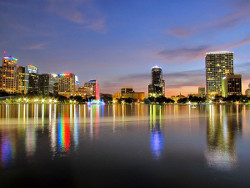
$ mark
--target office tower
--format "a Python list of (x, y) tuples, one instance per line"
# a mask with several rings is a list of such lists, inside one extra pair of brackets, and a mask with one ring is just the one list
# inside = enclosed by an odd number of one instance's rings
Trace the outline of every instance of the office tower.
[(124, 93), (122, 96), (122, 98), (131, 98), (137, 100), (138, 102), (144, 100), (145, 98), (145, 92), (131, 92), (127, 93)]
[(228, 75), (232, 75), (234, 73), (233, 66), (233, 52), (226, 51), (224, 52), (212, 52), (206, 53), (206, 91), (208, 95), (213, 96), (218, 95), (222, 96), (222, 79)]
[(134, 92), (133, 87), (125, 87), (121, 88), (121, 94), (122, 96), (127, 93), (133, 93)]
[(35, 66), (31, 64), (30, 64), (26, 66), (27, 73), (34, 73), (38, 74), (38, 68)]
[(250, 97), (250, 83), (248, 86), (248, 89), (246, 89), (245, 94), (246, 96)]
[(27, 72), (26, 67), (20, 66), (17, 69), (17, 93), (22, 94), (26, 94), (28, 93), (29, 77), (28, 78), (29, 74)]
[(155, 66), (153, 67), (152, 68), (152, 83), (148, 85), (148, 93), (149, 97), (154, 97), (165, 96), (165, 81), (161, 78), (163, 77), (162, 74), (162, 69), (160, 67), (156, 66)]
[(200, 86), (199, 88), (198, 86), (198, 96), (201, 97), (205, 97), (206, 93), (205, 91), (205, 87), (204, 86)]
[(53, 95), (58, 94), (58, 85), (59, 79), (57, 74), (41, 74), (40, 76), (39, 74), (39, 79), (38, 83), (39, 87), (39, 93), (46, 96), (50, 94), (51, 94)]
[(75, 92), (75, 88), (76, 82), (75, 84), (76, 77), (75, 79), (76, 75), (72, 73), (62, 73), (58, 75), (59, 79), (58, 86), (58, 92)]
[(38, 85), (39, 75), (36, 73), (29, 73), (28, 80), (29, 84), (28, 89), (28, 94), (37, 94), (39, 93), (39, 89)]
[(86, 88), (86, 93), (87, 97), (96, 97), (96, 87), (97, 89), (96, 84), (97, 84), (96, 80), (91, 80), (89, 81), (84, 84), (84, 87), (86, 87), (85, 90)]
[(89, 89), (90, 88), (82, 86), (78, 88), (78, 91), (83, 98), (86, 98), (87, 97), (87, 93)]
[(18, 59), (10, 56), (7, 56), (2, 58), (2, 65), (0, 83), (1, 81), (1, 87), (0, 89), (5, 91), (8, 93), (13, 94), (17, 92), (17, 63)]
[(227, 75), (227, 76), (223, 78), (222, 83), (222, 95), (223, 97), (227, 97), (231, 95), (241, 95), (242, 93), (242, 82), (241, 75)]

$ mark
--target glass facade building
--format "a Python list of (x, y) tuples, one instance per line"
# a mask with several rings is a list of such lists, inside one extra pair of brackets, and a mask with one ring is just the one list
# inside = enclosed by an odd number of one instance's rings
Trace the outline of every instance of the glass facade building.
[(213, 96), (217, 95), (221, 96), (222, 94), (222, 79), (228, 75), (230, 75), (234, 74), (233, 63), (233, 52), (226, 51), (224, 52), (212, 52), (206, 53), (206, 92), (209, 96)]
[(27, 72), (27, 68), (23, 66), (19, 66), (17, 70), (18, 72), (17, 83), (18, 81), (17, 85), (18, 89), (17, 87), (17, 93), (22, 94), (26, 94), (28, 93), (29, 79), (29, 74)]
[(151, 71), (152, 77), (152, 83), (148, 85), (148, 96), (150, 97), (154, 97), (165, 96), (165, 81), (163, 79), (162, 73), (162, 69), (160, 67), (156, 66), (155, 66), (153, 67), (152, 68), (152, 73)]
[(241, 95), (242, 93), (242, 76), (240, 75), (229, 75), (225, 77), (224, 77), (222, 81), (222, 95), (223, 97), (227, 97), (231, 95)]
[(59, 79), (58, 86), (58, 92), (75, 92), (76, 84), (76, 78), (75, 74), (71, 73), (62, 73), (58, 75)]
[(51, 94), (55, 95), (53, 94), (58, 94), (58, 85), (59, 79), (57, 74), (43, 74), (39, 75), (39, 93), (46, 96), (47, 95)]
[(2, 58), (1, 79), (0, 77), (0, 79), (1, 85), (0, 83), (1, 88), (0, 89), (5, 91), (8, 93), (12, 94), (16, 93), (18, 88), (17, 85), (18, 84), (17, 77), (18, 73), (17, 72), (17, 63), (18, 59), (10, 56), (7, 56)]
[(28, 79), (29, 81), (28, 93), (31, 94), (38, 94), (39, 92), (39, 84), (38, 86), (39, 75), (35, 73), (29, 73)]

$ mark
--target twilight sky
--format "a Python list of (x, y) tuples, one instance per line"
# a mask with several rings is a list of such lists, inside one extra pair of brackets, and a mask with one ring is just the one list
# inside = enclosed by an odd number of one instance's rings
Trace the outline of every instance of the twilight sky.
[(7, 55), (11, 55), (19, 59), (18, 64), (22, 65), (33, 64), (39, 68), (39, 73), (50, 73), (71, 72), (78, 75), (81, 85), (88, 80), (98, 78), (101, 92), (106, 93), (114, 93), (123, 86), (133, 86), (135, 91), (147, 91), (147, 86), (151, 80), (151, 67), (155, 65), (162, 67), (166, 84), (166, 96), (180, 94), (197, 93), (197, 87), (205, 84), (205, 53), (209, 51), (223, 51), (227, 50), (234, 51), (234, 73), (243, 75), (243, 92), (250, 81), (250, 0), (244, 0), (147, 0), (0, 0), (0, 35), (1, 39), (0, 46), (0, 56), (4, 56), (2, 51), (7, 50)]

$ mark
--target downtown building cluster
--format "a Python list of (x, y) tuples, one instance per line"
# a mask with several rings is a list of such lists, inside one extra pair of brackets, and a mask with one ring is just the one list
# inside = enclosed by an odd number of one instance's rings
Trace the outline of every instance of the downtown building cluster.
[[(189, 94), (198, 97), (202, 97), (213, 98), (217, 96), (222, 97), (226, 97), (238, 95), (242, 95), (242, 74), (234, 74), (234, 53), (229, 51), (221, 51), (217, 52), (210, 52), (206, 53), (205, 61), (206, 67), (206, 86), (198, 86), (198, 94)], [(151, 75), (152, 81), (148, 86), (148, 97), (158, 97), (165, 96), (165, 82), (163, 79), (162, 70), (159, 66), (154, 66), (151, 71)], [(185, 98), (186, 97), (180, 94), (180, 95), (170, 97), (175, 101), (179, 101), (177, 100), (181, 98)], [(245, 95), (250, 97), (250, 83), (249, 88), (245, 91)]]
[(206, 94), (210, 97), (218, 96), (227, 97), (231, 95), (242, 95), (242, 75), (238, 74), (234, 74), (234, 53), (229, 51), (224, 51), (220, 52), (212, 52), (206, 53)]
[(96, 88), (97, 82), (96, 80), (91, 80), (80, 87), (77, 75), (70, 73), (63, 73), (57, 74), (51, 73), (53, 74), (47, 73), (39, 74), (37, 67), (31, 64), (26, 66), (17, 66), (18, 59), (10, 56), (6, 56), (2, 58), (2, 65), (0, 68), (0, 90), (6, 92), (10, 94), (19, 94), (23, 95), (30, 94), (41, 95), (45, 96), (52, 95), (62, 95), (67, 97), (74, 96), (78, 95), (84, 98), (88, 98), (95, 97)]
[[(80, 96), (85, 99), (94, 98), (96, 97), (96, 88), (98, 88), (97, 80), (91, 80), (85, 83), (81, 87), (79, 84), (78, 76), (72, 73), (48, 74), (49, 73), (41, 74), (38, 73), (38, 69), (35, 65), (19, 66), (17, 65), (18, 59), (10, 56), (6, 56), (2, 58), (2, 65), (0, 68), (0, 90), (12, 94), (36, 94), (45, 96), (52, 95), (62, 95), (68, 98), (71, 96)], [(198, 94), (190, 94), (199, 97), (213, 98), (217, 96), (226, 97), (233, 95), (242, 95), (242, 76), (239, 74), (234, 74), (234, 53), (229, 51), (224, 51), (222, 52), (210, 52), (206, 53), (205, 61), (206, 69), (206, 87), (202, 86), (198, 87)], [(148, 86), (148, 97), (158, 98), (159, 97), (165, 97), (165, 81), (163, 78), (163, 72), (161, 68), (155, 65), (151, 70), (151, 82)], [(122, 89), (113, 95), (113, 100), (126, 99), (131, 98), (138, 102), (145, 100), (145, 92), (136, 92), (133, 87), (123, 87)], [(172, 100), (177, 101), (181, 98), (186, 97), (180, 94), (180, 95), (170, 97)], [(250, 95), (250, 83), (249, 86), (245, 93), (249, 97)]]

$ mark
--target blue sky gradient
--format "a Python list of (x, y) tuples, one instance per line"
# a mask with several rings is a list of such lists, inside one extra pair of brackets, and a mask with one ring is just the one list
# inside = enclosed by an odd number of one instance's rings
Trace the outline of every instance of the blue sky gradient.
[(185, 94), (197, 92), (197, 87), (205, 84), (205, 53), (209, 51), (216, 51), (227, 50), (234, 51), (235, 60), (234, 65), (235, 74), (243, 74), (243, 91), (250, 81), (250, 0), (212, 0), (208, 1), (196, 0), (178, 0), (174, 1), (170, 0), (85, 0), (16, 0), (4, 1), (0, 0), (0, 19), (2, 26), (0, 30), (1, 41), (0, 46), (1, 51), (7, 50), (7, 55), (11, 55), (19, 59), (19, 65), (26, 65), (31, 63), (39, 67), (39, 73), (52, 72), (71, 72), (78, 75), (81, 83), (95, 78), (99, 79), (101, 92), (108, 93), (114, 93), (123, 86), (133, 86), (136, 91), (147, 91), (147, 86), (150, 81), (150, 71), (152, 66), (157, 65), (162, 67), (166, 84), (166, 95), (169, 96), (181, 93)]

